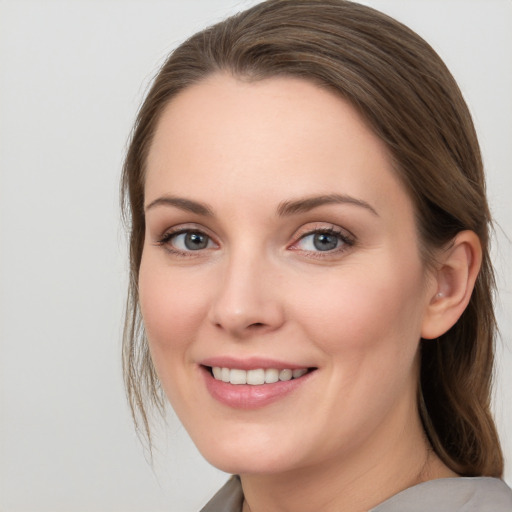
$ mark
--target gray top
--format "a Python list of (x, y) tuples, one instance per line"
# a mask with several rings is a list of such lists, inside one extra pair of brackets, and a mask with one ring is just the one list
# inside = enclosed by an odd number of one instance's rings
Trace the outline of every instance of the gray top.
[[(451, 478), (432, 480), (409, 488), (395, 495), (368, 512), (512, 512), (512, 491), (501, 479), (482, 477), (473, 478)], [(239, 477), (233, 476), (227, 482), (200, 512), (242, 512), (243, 494)]]

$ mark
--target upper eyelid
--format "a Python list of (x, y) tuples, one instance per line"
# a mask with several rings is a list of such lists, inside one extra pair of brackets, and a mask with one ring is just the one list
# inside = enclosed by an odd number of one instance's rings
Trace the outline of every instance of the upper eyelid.
[(332, 223), (311, 223), (314, 225), (307, 224), (296, 230), (294, 236), (297, 240), (303, 237), (311, 234), (320, 233), (330, 233), (337, 234), (348, 239), (352, 240), (356, 239), (355, 235), (349, 230), (347, 229)]
[(208, 236), (213, 239), (215, 238), (215, 235), (212, 235), (211, 231), (205, 227), (194, 223), (181, 223), (174, 226), (168, 227), (161, 231), (160, 237), (163, 237), (167, 235), (174, 235), (186, 232), (196, 232), (201, 233)]

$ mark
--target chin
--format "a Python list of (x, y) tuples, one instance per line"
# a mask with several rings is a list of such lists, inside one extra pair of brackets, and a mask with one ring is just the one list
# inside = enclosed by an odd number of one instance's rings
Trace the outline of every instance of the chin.
[(203, 456), (210, 464), (224, 472), (234, 474), (274, 474), (286, 472), (300, 465), (300, 457), (297, 449), (291, 450), (285, 445), (274, 442), (278, 437), (269, 442), (256, 442), (255, 436), (235, 439), (228, 437), (224, 437), (214, 443), (210, 443), (206, 446), (201, 446), (201, 442), (195, 444)]
[(203, 454), (206, 460), (212, 465), (218, 469), (226, 473), (243, 475), (244, 474), (276, 474), (285, 472), (293, 469), (289, 460), (283, 461), (280, 457), (279, 459), (267, 457), (261, 452), (256, 456), (244, 456), (240, 454), (236, 455), (230, 454), (216, 454), (212, 455), (208, 454)]

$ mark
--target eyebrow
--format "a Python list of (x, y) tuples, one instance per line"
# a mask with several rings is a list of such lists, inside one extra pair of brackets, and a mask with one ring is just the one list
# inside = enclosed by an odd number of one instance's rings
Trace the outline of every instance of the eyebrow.
[[(373, 215), (378, 216), (376, 211), (368, 202), (347, 195), (335, 194), (312, 196), (290, 201), (285, 201), (280, 203), (277, 209), (277, 214), (282, 217), (303, 213), (324, 205), (333, 204), (348, 204), (358, 206), (370, 211)], [(149, 203), (145, 208), (145, 212), (157, 206), (172, 206), (182, 210), (209, 217), (213, 216), (213, 210), (208, 204), (180, 197), (170, 196), (162, 196)]]
[(209, 205), (188, 199), (174, 196), (163, 196), (154, 200), (145, 207), (145, 212), (157, 206), (172, 206), (182, 210), (204, 216), (213, 216), (213, 210)]
[(361, 207), (371, 212), (374, 216), (379, 216), (376, 210), (367, 202), (347, 195), (335, 194), (330, 194), (328, 195), (324, 195), (307, 197), (291, 201), (285, 201), (279, 204), (277, 210), (278, 216), (288, 216), (306, 212), (323, 205), (332, 204), (349, 204)]

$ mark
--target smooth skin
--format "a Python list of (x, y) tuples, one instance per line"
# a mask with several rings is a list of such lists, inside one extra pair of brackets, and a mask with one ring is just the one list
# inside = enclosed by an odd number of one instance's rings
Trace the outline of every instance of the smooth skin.
[[(387, 150), (350, 105), (336, 95), (304, 80), (280, 77), (251, 83), (218, 73), (178, 94), (163, 111), (148, 157), (145, 186), (146, 234), (139, 280), (141, 308), (152, 357), (165, 393), (199, 450), (217, 468), (241, 475), (245, 498), (244, 511), (360, 511), (369, 509), (403, 489), (427, 479), (456, 476), (430, 450), (418, 414), (416, 400), (420, 338), (436, 338), (451, 327), (467, 305), (480, 264), (480, 245), (474, 233), (464, 231), (439, 255), (434, 269), (428, 271), (421, 257), (412, 202), (391, 164)], [(263, 408), (237, 409), (216, 401), (206, 389), (201, 362), (211, 357), (270, 358), (316, 369), (294, 392)]]

